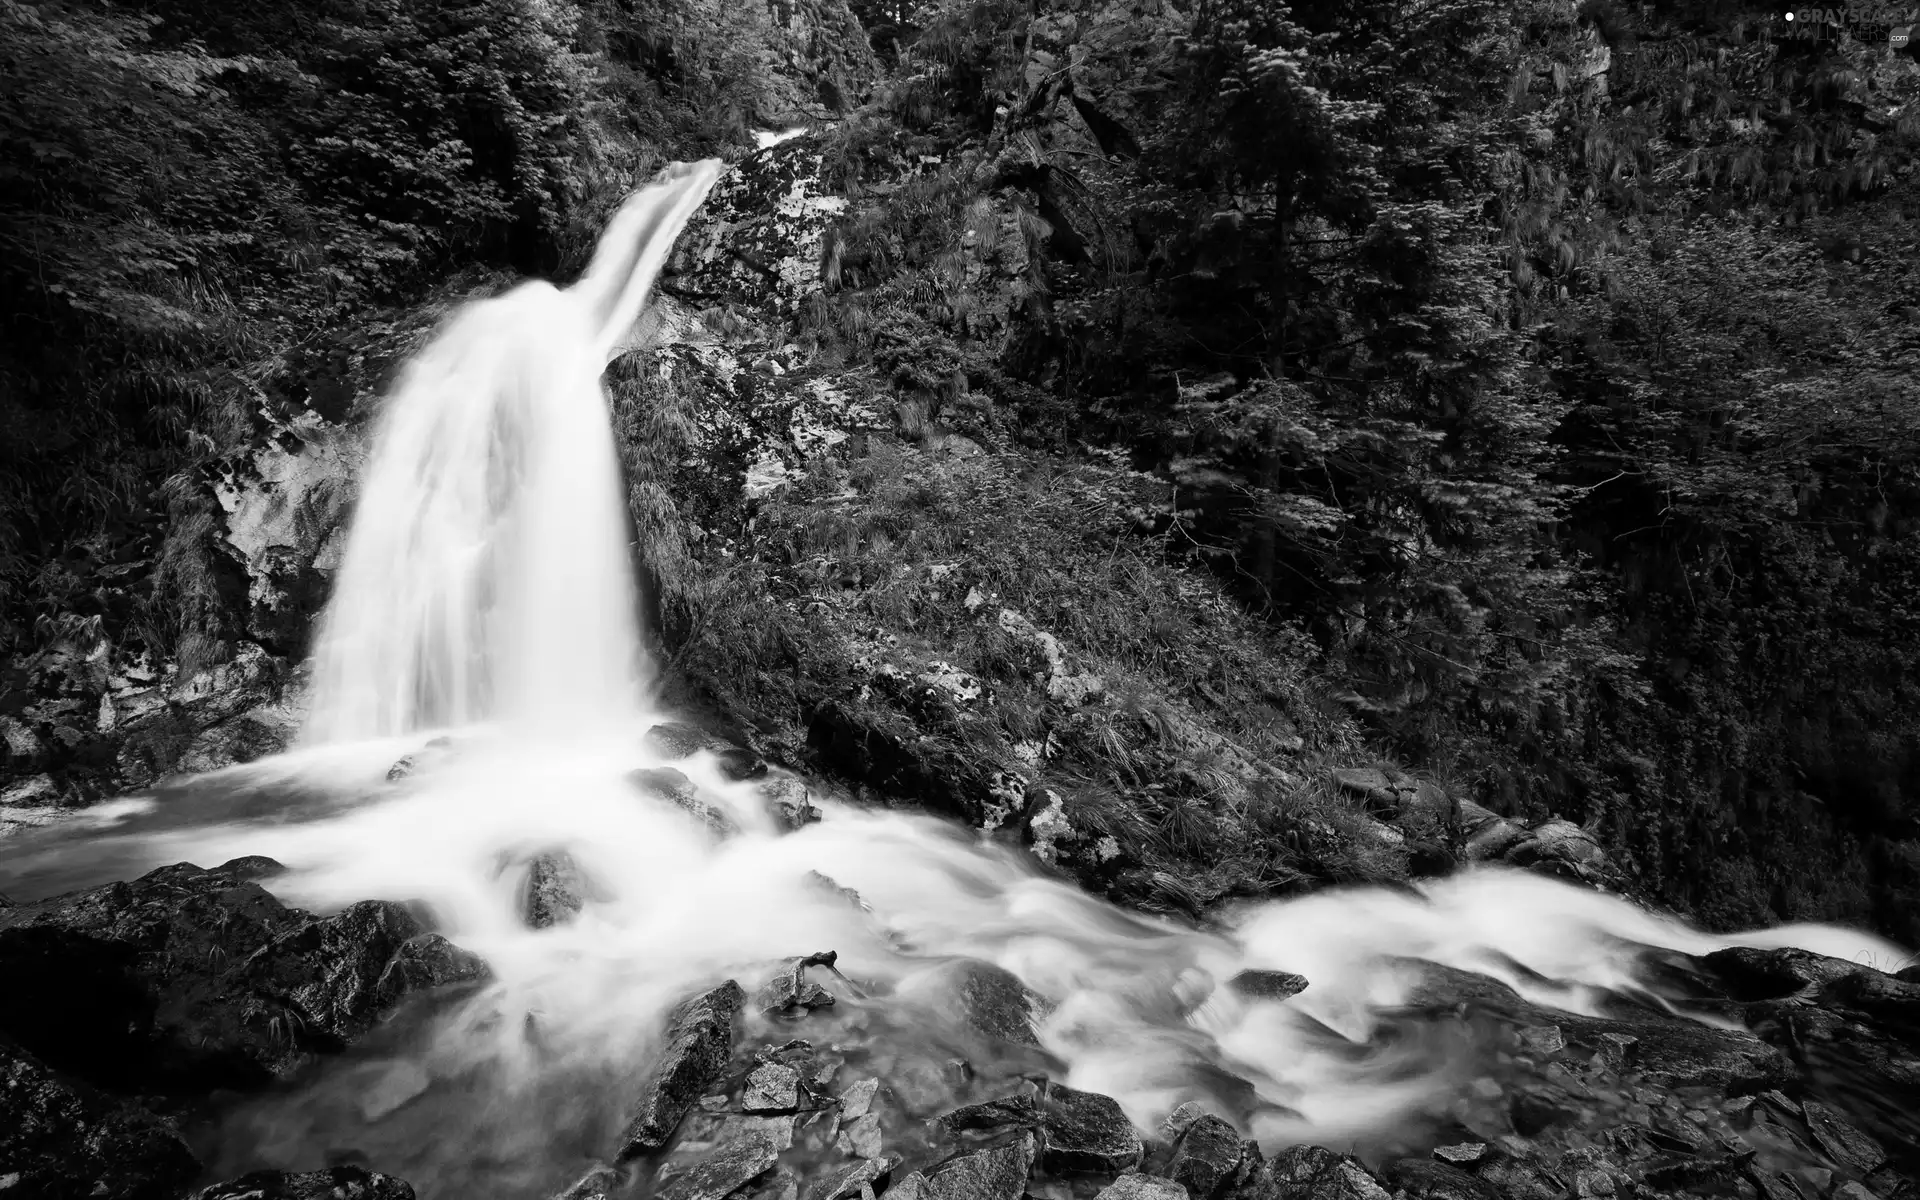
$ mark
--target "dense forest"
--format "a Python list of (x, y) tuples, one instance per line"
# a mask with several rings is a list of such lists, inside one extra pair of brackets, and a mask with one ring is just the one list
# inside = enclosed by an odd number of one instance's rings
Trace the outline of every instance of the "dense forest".
[[(74, 805), (137, 782), (101, 699), (127, 678), (191, 678), (258, 648), (297, 661), (325, 572), (287, 610), (265, 615), (225, 532), (220, 485), (264, 448), (365, 419), (393, 365), (444, 306), (515, 276), (577, 273), (612, 205), (664, 162), (706, 156), (807, 167), (834, 215), (791, 303), (761, 309), (686, 270), (667, 297), (762, 339), (757, 375), (865, 390), (888, 432), (837, 443), (835, 463), (774, 489), (745, 456), (688, 467), (698, 375), (620, 360), (611, 372), (670, 691), (749, 731), (762, 749), (889, 794), (1019, 823), (1037, 841), (1054, 818), (1093, 835), (1063, 861), (1090, 882), (1148, 906), (1200, 909), (1221, 895), (1435, 868), (1415, 848), (1367, 849), (1327, 770), (1390, 766), (1506, 814), (1579, 821), (1603, 841), (1628, 888), (1713, 924), (1836, 918), (1920, 942), (1920, 271), (1920, 59), (1873, 26), (1792, 30), (1776, 13), (1714, 4), (1539, 0), (773, 0), (353, 0), (225, 6), (193, 0), (0, 0), (0, 656), (1, 787)], [(908, 631), (999, 694), (991, 712), (854, 680), (859, 627)], [(972, 589), (1020, 603), (1035, 622), (976, 615)], [(728, 269), (777, 293), (779, 266), (739, 253)], [(1059, 653), (1100, 659), (1097, 706)], [(757, 130), (808, 133), (755, 157)]]

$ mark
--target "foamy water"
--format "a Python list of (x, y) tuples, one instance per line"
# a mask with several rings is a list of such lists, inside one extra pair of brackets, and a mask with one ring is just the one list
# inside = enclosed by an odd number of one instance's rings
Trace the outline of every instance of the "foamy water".
[[(1489, 974), (1538, 1003), (1594, 1014), (1607, 996), (1641, 987), (1638, 964), (1648, 948), (1696, 954), (1730, 945), (1793, 946), (1886, 966), (1905, 959), (1902, 949), (1864, 933), (1811, 925), (1716, 937), (1603, 896), (1514, 871), (1474, 871), (1408, 891), (1347, 889), (1249, 907), (1210, 932), (1118, 910), (950, 822), (823, 801), (824, 821), (790, 834), (776, 830), (752, 784), (728, 782), (708, 756), (673, 763), (742, 826), (727, 840), (627, 780), (633, 768), (661, 765), (640, 740), (650, 722), (622, 488), (599, 380), (606, 356), (638, 314), (669, 247), (718, 175), (715, 162), (676, 169), (623, 207), (585, 281), (566, 291), (535, 283), (469, 308), (410, 366), (382, 419), (344, 563), (316, 651), (316, 706), (302, 751), (95, 812), (86, 828), (1, 849), (18, 899), (175, 863), (267, 854), (290, 869), (267, 885), (288, 903), (321, 911), (371, 897), (424, 903), (446, 935), (487, 959), (496, 977), (485, 991), (413, 1038), (350, 1058), (295, 1097), (263, 1100), (224, 1127), (219, 1162), (304, 1167), (343, 1143), (359, 1146), (430, 1195), (518, 1195), (580, 1156), (604, 1153), (669, 1006), (732, 975), (751, 990), (784, 958), (830, 948), (869, 1001), (842, 991), (843, 1011), (880, 1006), (908, 1023), (937, 1006), (941, 965), (964, 955), (1008, 968), (1048, 1003), (1036, 1032), (1071, 1084), (1113, 1095), (1144, 1131), (1227, 1076), (1247, 1081), (1259, 1097), (1244, 1121), (1270, 1148), (1299, 1140), (1339, 1146), (1390, 1141), (1398, 1127), (1443, 1108), (1465, 1069), (1442, 1046), (1366, 1049), (1384, 1011), (1405, 1001), (1414, 982), (1405, 958)], [(535, 932), (516, 907), (528, 855), (565, 849), (595, 885), (577, 920)], [(1303, 973), (1310, 987), (1286, 1002), (1247, 1002), (1221, 985), (1249, 967)], [(399, 782), (386, 782), (387, 766), (450, 729), (456, 744)], [(386, 1111), (365, 1099), (393, 1087), (429, 1098)], [(860, 893), (866, 911), (816, 883), (814, 871)]]

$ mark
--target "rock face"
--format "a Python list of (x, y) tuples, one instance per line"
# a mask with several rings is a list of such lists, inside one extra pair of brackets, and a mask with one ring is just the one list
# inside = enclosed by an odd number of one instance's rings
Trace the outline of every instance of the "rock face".
[(195, 1193), (192, 1200), (415, 1200), (415, 1190), (403, 1180), (358, 1167), (346, 1166), (311, 1172), (294, 1173), (275, 1171), (254, 1172)]
[(236, 860), (211, 871), (183, 863), (138, 878), (0, 911), (0, 978), (34, 980), (34, 987), (0, 989), (0, 1031), (55, 1068), (112, 1090), (197, 1093), (215, 1086), (254, 1086), (291, 1072), (316, 1054), (338, 1051), (416, 992), (484, 977), (485, 965), (424, 928), (408, 910), (394, 903), (365, 901), (326, 919), (285, 907), (255, 881), (279, 870), (278, 864), (258, 858)]
[(684, 1003), (671, 1018), (665, 1047), (622, 1136), (621, 1157), (630, 1158), (661, 1150), (692, 1106), (727, 1065), (733, 1046), (734, 1024), (746, 996), (738, 984), (731, 980)]
[(199, 1172), (199, 1164), (173, 1127), (139, 1108), (112, 1099), (87, 1086), (64, 1080), (17, 1046), (0, 1039), (0, 1182), (0, 1195), (57, 1200), (103, 1197), (113, 1200), (169, 1200)]

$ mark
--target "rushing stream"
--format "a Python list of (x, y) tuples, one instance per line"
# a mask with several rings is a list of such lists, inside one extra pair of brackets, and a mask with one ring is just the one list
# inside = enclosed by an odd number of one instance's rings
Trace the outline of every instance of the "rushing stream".
[[(496, 978), (482, 993), (429, 1020), (398, 1024), (289, 1092), (246, 1103), (204, 1138), (213, 1161), (234, 1171), (362, 1155), (435, 1197), (537, 1195), (608, 1147), (669, 1005), (729, 975), (751, 988), (783, 958), (831, 948), (858, 989), (806, 1036), (822, 1043), (863, 1037), (913, 1055), (919, 1013), (935, 1028), (946, 963), (965, 955), (1007, 967), (1051, 1004), (1037, 1034), (1069, 1085), (1114, 1095), (1143, 1130), (1234, 1076), (1258, 1090), (1242, 1119), (1264, 1144), (1384, 1145), (1441, 1109), (1477, 1068), (1459, 1045), (1377, 1035), (1416, 982), (1406, 958), (1490, 974), (1538, 1003), (1591, 1014), (1619, 995), (1647, 992), (1638, 967), (1648, 947), (1694, 954), (1728, 945), (1793, 946), (1886, 966), (1902, 950), (1864, 933), (1802, 925), (1733, 937), (1704, 934), (1611, 898), (1514, 871), (1474, 871), (1413, 890), (1353, 889), (1249, 906), (1220, 930), (1206, 931), (1119, 911), (951, 823), (820, 800), (825, 819), (791, 834), (776, 829), (752, 783), (729, 782), (711, 755), (674, 762), (743, 832), (723, 840), (679, 808), (635, 790), (628, 773), (657, 765), (639, 736), (664, 715), (650, 711), (620, 475), (599, 375), (641, 308), (670, 247), (721, 172), (708, 162), (677, 168), (634, 196), (612, 221), (588, 275), (568, 290), (534, 282), (461, 312), (405, 372), (382, 417), (341, 572), (316, 648), (312, 718), (297, 752), (93, 810), (83, 829), (0, 847), (16, 899), (124, 877), (163, 863), (268, 855), (291, 869), (268, 884), (287, 903), (320, 911), (370, 897), (423, 903), (447, 936), (488, 960)], [(553, 848), (569, 852), (593, 887), (577, 920), (534, 931), (519, 916), (517, 862)], [(1248, 967), (1299, 972), (1311, 986), (1286, 1002), (1250, 1002), (1217, 985)], [(412, 775), (389, 783), (387, 770), (403, 753), (419, 756)], [(858, 892), (859, 908), (816, 876)]]

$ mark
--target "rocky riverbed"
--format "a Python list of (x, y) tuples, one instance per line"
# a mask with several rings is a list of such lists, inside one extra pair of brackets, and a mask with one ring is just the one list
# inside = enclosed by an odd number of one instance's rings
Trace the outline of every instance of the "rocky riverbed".
[[(619, 1129), (545, 1184), (515, 1180), (494, 1194), (556, 1200), (651, 1196), (669, 1200), (1021, 1200), (1279, 1200), (1283, 1198), (1466, 1200), (1729, 1195), (1756, 1200), (1911, 1200), (1920, 1195), (1920, 968), (1890, 972), (1801, 950), (1740, 948), (1643, 962), (1642, 984), (1607, 991), (1581, 1015), (1532, 1003), (1493, 977), (1421, 962), (1422, 982), (1400, 1003), (1369, 1012), (1361, 1033), (1324, 1031), (1356, 1073), (1446, 1069), (1455, 1082), (1444, 1105), (1336, 1146), (1258, 1143), (1249, 1135), (1288, 1107), (1227, 1070), (1194, 1073), (1169, 1117), (1149, 1123), (1078, 1080), (1036, 1037), (1052, 1000), (992, 962), (957, 957), (900, 996), (827, 947), (794, 947), (794, 957), (710, 981), (670, 1013), (643, 1067), (621, 1081)], [(255, 857), (208, 868), (175, 864), (128, 880), (0, 909), (0, 1196), (396, 1200), (416, 1193), (395, 1168), (350, 1151), (212, 1182), (237, 1156), (201, 1150), (225, 1115), (272, 1094), (297, 1111), (301, 1080), (385, 1031), (452, 1011), (489, 980), (488, 966), (431, 929), (422, 911), (374, 899), (323, 916), (288, 907), (271, 894), (279, 864)], [(1446, 862), (1500, 861), (1596, 887), (1610, 875), (1593, 840), (1565, 821), (1524, 828), (1387, 772), (1353, 772), (1338, 781), (1383, 815), (1380, 828)], [(806, 784), (691, 726), (664, 725), (647, 737), (661, 757), (713, 754), (728, 777), (756, 787), (786, 829), (812, 818)], [(539, 851), (514, 861), (522, 920), (537, 929), (576, 922), (598, 885), (564, 853)], [(1186, 988), (1167, 1017), (1202, 1027), (1216, 1002), (1285, 1006), (1314, 991), (1313, 978), (1280, 971), (1252, 971)], [(352, 1077), (359, 1120), (376, 1125), (437, 1086), (406, 1066)], [(678, 806), (720, 839), (736, 836), (723, 810), (682, 772), (661, 766), (632, 781), (638, 793)], [(820, 875), (822, 893), (861, 910), (861, 896)], [(425, 1195), (454, 1194), (423, 1179)]]

